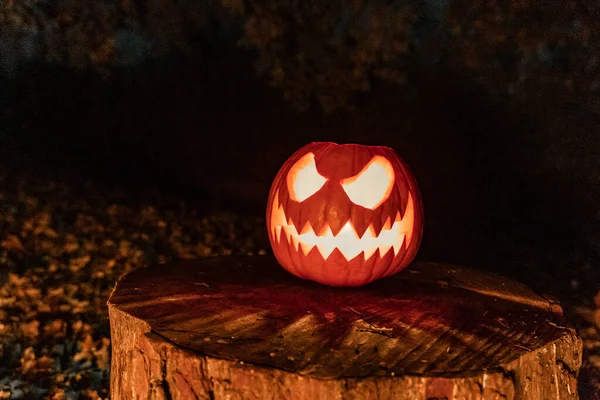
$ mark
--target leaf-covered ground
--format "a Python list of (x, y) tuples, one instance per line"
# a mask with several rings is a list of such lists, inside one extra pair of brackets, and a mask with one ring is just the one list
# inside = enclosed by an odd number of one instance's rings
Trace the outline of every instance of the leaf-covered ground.
[[(104, 184), (63, 181), (44, 178), (31, 173), (9, 174), (0, 172), (0, 399), (48, 398), (53, 399), (91, 399), (108, 398), (110, 354), (110, 340), (106, 301), (115, 282), (122, 274), (154, 263), (232, 253), (263, 253), (268, 250), (262, 219), (243, 214), (219, 210), (199, 202), (179, 198), (154, 189), (125, 189)], [(574, 304), (569, 307), (571, 318), (585, 342), (585, 360), (581, 375), (582, 399), (593, 398), (600, 389), (600, 295), (594, 305)]]
[(245, 218), (226, 212), (211, 212), (153, 193), (129, 193), (88, 183), (77, 190), (65, 184), (33, 177), (3, 176), (0, 180), (0, 269), (3, 273), (0, 288), (0, 399), (10, 398), (93, 399), (108, 397), (110, 353), (110, 338), (106, 302), (114, 283), (122, 274), (152, 263), (222, 254), (264, 252), (264, 243), (260, 243), (264, 221), (256, 218)]

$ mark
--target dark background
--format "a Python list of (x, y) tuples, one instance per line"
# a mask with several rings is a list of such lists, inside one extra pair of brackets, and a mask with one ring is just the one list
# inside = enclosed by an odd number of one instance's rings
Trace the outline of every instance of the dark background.
[(159, 2), (90, 2), (86, 7), (74, 1), (18, 2), (5, 2), (0, 17), (0, 55), (2, 63), (0, 138), (1, 164), (14, 173), (27, 169), (59, 179), (103, 180), (130, 187), (149, 185), (193, 199), (210, 199), (219, 206), (250, 214), (263, 214), (270, 183), (280, 165), (295, 149), (311, 141), (337, 141), (391, 146), (410, 164), (422, 190), (425, 209), (425, 234), (418, 258), (472, 265), (513, 276), (545, 292), (590, 299), (599, 287), (600, 231), (600, 146), (598, 141), (600, 76), (598, 13), (592, 2), (492, 2), (484, 7), (477, 1), (370, 2), (298, 3), (283, 1), (223, 1), (198, 4)]

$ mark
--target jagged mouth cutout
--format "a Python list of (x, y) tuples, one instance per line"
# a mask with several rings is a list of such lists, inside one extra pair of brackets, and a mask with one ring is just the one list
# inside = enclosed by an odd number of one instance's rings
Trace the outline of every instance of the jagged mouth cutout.
[[(414, 207), (412, 195), (408, 192), (408, 201), (402, 216), (399, 210), (393, 218), (389, 215), (378, 233), (371, 222), (361, 237), (349, 219), (335, 235), (326, 221), (319, 232), (315, 232), (309, 221), (298, 230), (291, 219), (287, 217), (283, 205), (279, 200), (279, 192), (277, 192), (272, 204), (270, 229), (273, 237), (280, 244), (282, 234), (286, 236), (287, 242), (293, 245), (296, 251), (302, 250), (305, 256), (316, 246), (325, 261), (337, 248), (348, 262), (362, 254), (365, 261), (378, 252), (382, 259), (389, 251), (393, 251), (395, 256), (399, 254), (405, 242), (406, 248), (410, 245), (414, 223)], [(394, 171), (388, 160), (380, 156), (375, 156), (356, 176), (344, 179), (340, 182), (350, 201), (365, 208), (373, 210), (380, 206), (391, 194), (394, 181)], [(287, 178), (287, 185), (291, 200), (301, 202), (318, 192), (328, 180), (317, 172), (313, 153), (307, 153), (290, 168)]]

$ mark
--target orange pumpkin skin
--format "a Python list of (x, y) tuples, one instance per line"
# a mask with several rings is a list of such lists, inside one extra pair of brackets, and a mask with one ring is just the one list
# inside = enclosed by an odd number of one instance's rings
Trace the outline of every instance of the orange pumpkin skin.
[(295, 152), (283, 165), (276, 176), (269, 192), (266, 217), (268, 234), (275, 257), (286, 270), (301, 278), (332, 286), (359, 286), (396, 273), (404, 268), (414, 259), (421, 241), (423, 228), (423, 207), (416, 180), (406, 164), (390, 147), (315, 142), (307, 145)]

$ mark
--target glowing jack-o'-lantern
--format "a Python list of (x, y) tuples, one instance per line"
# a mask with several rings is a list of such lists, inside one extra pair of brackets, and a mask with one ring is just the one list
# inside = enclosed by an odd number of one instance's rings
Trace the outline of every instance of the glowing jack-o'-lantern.
[(407, 166), (391, 148), (350, 144), (340, 145), (333, 143), (312, 143), (300, 149), (287, 160), (278, 173), (271, 187), (267, 208), (267, 225), (269, 238), (276, 258), (285, 269), (298, 277), (333, 286), (359, 286), (395, 273), (407, 266), (415, 256), (421, 241), (423, 221), (422, 204), (416, 181)]

